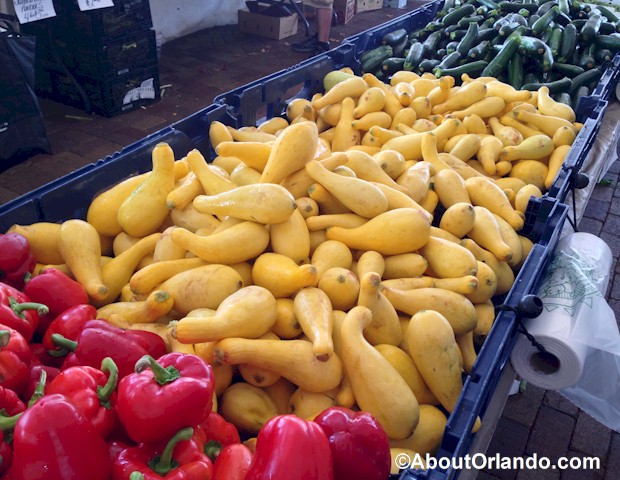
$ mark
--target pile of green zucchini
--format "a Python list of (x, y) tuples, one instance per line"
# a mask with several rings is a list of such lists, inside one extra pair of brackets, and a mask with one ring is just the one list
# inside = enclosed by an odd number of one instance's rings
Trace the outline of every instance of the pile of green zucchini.
[(519, 89), (535, 90), (546, 84), (557, 100), (575, 106), (579, 97), (589, 94), (599, 81), (608, 63), (620, 49), (620, 13), (611, 6), (568, 0), (539, 1), (535, 0), (509, 1), (479, 0), (446, 0), (434, 19), (423, 28), (410, 32), (402, 28), (383, 34), (381, 45), (360, 55), (362, 73), (370, 72), (385, 80), (398, 70), (409, 70), (417, 73), (432, 72), (435, 76), (452, 75), (458, 82), (461, 75), (495, 77)]

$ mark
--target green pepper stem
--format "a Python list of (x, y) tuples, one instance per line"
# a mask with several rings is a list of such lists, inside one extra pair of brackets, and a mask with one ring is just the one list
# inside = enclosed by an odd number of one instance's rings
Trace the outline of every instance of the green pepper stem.
[(103, 359), (101, 366), (101, 371), (109, 373), (108, 382), (103, 386), (98, 386), (97, 393), (101, 404), (104, 408), (109, 409), (111, 408), (110, 397), (116, 389), (118, 382), (118, 367), (110, 356)]
[(8, 417), (0, 414), (0, 429), (2, 432), (9, 431), (13, 430), (17, 422), (23, 413), (23, 411), (13, 416)]
[(52, 340), (55, 345), (62, 347), (67, 350), (73, 352), (77, 349), (78, 343), (67, 338), (60, 334), (52, 334)]
[(21, 318), (25, 318), (23, 312), (27, 310), (36, 310), (39, 315), (45, 315), (49, 313), (49, 309), (46, 305), (39, 303), (33, 302), (29, 302), (19, 303), (14, 297), (9, 297), (9, 307), (13, 310), (15, 314)]
[(144, 475), (140, 472), (139, 471), (135, 471), (131, 473), (129, 477), (129, 480), (145, 480), (145, 479)]
[(191, 426), (180, 430), (173, 436), (167, 444), (162, 453), (161, 456), (157, 456), (149, 461), (149, 467), (154, 471), (160, 475), (163, 476), (178, 466), (178, 464), (172, 457), (173, 452), (179, 442), (182, 441), (191, 439), (194, 432), (194, 430)]
[(209, 440), (204, 447), (204, 453), (210, 458), (213, 463), (216, 459), (221, 452), (223, 448), (222, 443), (216, 440)]
[(46, 384), (47, 377), (47, 373), (43, 368), (41, 371), (39, 381), (37, 385), (31, 398), (28, 403), (28, 407), (30, 407), (36, 403), (40, 398), (44, 396), (44, 391)]
[(11, 338), (10, 331), (8, 330), (4, 329), (0, 330), (0, 348), (2, 347), (6, 347), (10, 341), (10, 336)]
[(147, 368), (151, 369), (154, 375), (154, 380), (160, 385), (164, 385), (172, 382), (181, 377), (180, 371), (173, 366), (169, 366), (165, 368), (160, 364), (150, 355), (145, 355), (135, 364), (135, 371), (139, 373), (143, 371)]

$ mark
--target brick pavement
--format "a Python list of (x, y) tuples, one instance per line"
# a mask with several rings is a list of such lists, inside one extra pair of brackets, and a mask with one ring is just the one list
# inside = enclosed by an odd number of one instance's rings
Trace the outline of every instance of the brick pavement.
[[(40, 101), (54, 155), (38, 155), (0, 173), (0, 204), (120, 149), (210, 104), (216, 95), (300, 62), (306, 56), (291, 52), (290, 44), (303, 38), (301, 25), (297, 35), (278, 42), (240, 33), (234, 25), (201, 31), (163, 45), (160, 61), (161, 85), (170, 85), (159, 103), (110, 119), (87, 115), (79, 110), (46, 100)], [(530, 385), (525, 392), (509, 398), (488, 450), (489, 454), (498, 452), (503, 455), (516, 456), (537, 454), (551, 457), (595, 455), (602, 459), (602, 469), (593, 472), (557, 471), (481, 471), (478, 479), (562, 479), (595, 479), (614, 480), (620, 478), (620, 433), (612, 432), (592, 419), (555, 392), (548, 392)], [(614, 274), (606, 297), (620, 320), (620, 301), (620, 186), (618, 182), (620, 162), (616, 162), (605, 177), (611, 184), (596, 187), (579, 226), (580, 230), (599, 235), (609, 244), (615, 256)], [(405, 9), (382, 9), (356, 15), (348, 24), (335, 26), (332, 30), (331, 39), (334, 46), (338, 45), (344, 38), (385, 22), (426, 2), (410, 0)]]
[[(499, 453), (503, 456), (517, 456), (537, 454), (554, 460), (561, 456), (570, 458), (574, 456), (595, 456), (601, 459), (601, 469), (593, 471), (566, 470), (562, 472), (549, 470), (525, 471), (504, 471), (488, 470), (477, 476), (481, 480), (500, 479), (504, 480), (549, 479), (572, 480), (616, 480), (620, 478), (620, 433), (612, 431), (563, 398), (559, 393), (528, 385), (524, 393), (509, 397), (488, 450), (488, 454)], [(616, 320), (620, 325), (620, 208), (620, 161), (616, 161), (593, 191), (578, 229), (601, 237), (610, 247), (614, 256), (614, 261), (606, 298), (616, 315)]]

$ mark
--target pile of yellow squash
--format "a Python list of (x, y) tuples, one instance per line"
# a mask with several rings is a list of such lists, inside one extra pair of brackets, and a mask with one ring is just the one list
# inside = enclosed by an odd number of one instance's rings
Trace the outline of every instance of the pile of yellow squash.
[(333, 87), (311, 99), (292, 99), (284, 117), (273, 118), (256, 127), (233, 128), (213, 121), (208, 134), (217, 156), (211, 163), (196, 149), (179, 159), (166, 143), (154, 147), (152, 172), (129, 178), (99, 194), (90, 204), (86, 220), (70, 219), (60, 224), (15, 225), (10, 229), (27, 237), (38, 260), (37, 272), (53, 266), (73, 275), (86, 289), (101, 318), (122, 327), (153, 330), (163, 337), (171, 350), (197, 354), (214, 366), (217, 382), (215, 408), (238, 427), (254, 436), (269, 418), (289, 411), (308, 419), (333, 404), (370, 411), (384, 426), (395, 452), (430, 454), (438, 448), (447, 419), (462, 390), (462, 372), (470, 373), (476, 358), (475, 342), (483, 342), (495, 319), (492, 296), (508, 292), (533, 243), (520, 233), (529, 198), (542, 196), (553, 182), (580, 128), (571, 108), (554, 101), (543, 86), (538, 92), (519, 91), (493, 78), (472, 79), (464, 75), (459, 87), (453, 78), (397, 72), (388, 85), (369, 73), (359, 77), (344, 69), (331, 75)]

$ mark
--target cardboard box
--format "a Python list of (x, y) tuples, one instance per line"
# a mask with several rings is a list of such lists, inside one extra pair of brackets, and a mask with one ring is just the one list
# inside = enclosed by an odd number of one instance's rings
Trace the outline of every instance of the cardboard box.
[(356, 13), (358, 13), (380, 9), (383, 7), (383, 0), (357, 0), (356, 5)]
[(353, 17), (355, 13), (355, 4), (356, 0), (334, 0), (333, 7), (337, 17), (338, 23), (345, 24), (349, 22)]
[(295, 35), (298, 27), (298, 17), (296, 13), (292, 15), (283, 17), (278, 17), (254, 13), (244, 9), (238, 10), (239, 31), (263, 37), (279, 40)]

